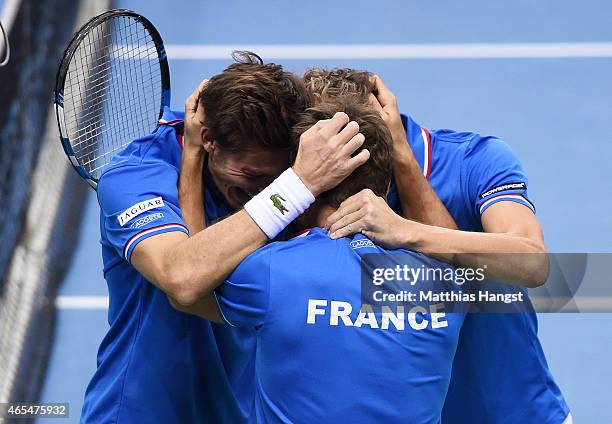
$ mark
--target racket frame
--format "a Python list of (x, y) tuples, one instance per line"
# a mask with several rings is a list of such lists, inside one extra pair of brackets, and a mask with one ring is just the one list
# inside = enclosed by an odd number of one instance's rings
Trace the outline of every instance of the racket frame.
[(3, 25), (1, 21), (0, 23), (0, 30), (2, 33), (2, 37), (4, 45), (3, 53), (3, 57), (1, 58), (0, 59), (0, 67), (2, 67), (9, 63), (10, 57), (10, 47), (9, 38), (8, 34)]
[(76, 171), (95, 191), (98, 181), (79, 161), (76, 157), (65, 126), (64, 105), (64, 87), (71, 60), (82, 41), (92, 30), (108, 20), (120, 16), (130, 17), (137, 20), (145, 27), (154, 42), (160, 65), (162, 88), (160, 109), (157, 120), (161, 118), (165, 107), (170, 105), (170, 76), (167, 56), (161, 35), (152, 23), (145, 17), (133, 11), (126, 9), (111, 9), (92, 18), (76, 32), (65, 50), (57, 72), (54, 94), (54, 102), (61, 144), (71, 164)]

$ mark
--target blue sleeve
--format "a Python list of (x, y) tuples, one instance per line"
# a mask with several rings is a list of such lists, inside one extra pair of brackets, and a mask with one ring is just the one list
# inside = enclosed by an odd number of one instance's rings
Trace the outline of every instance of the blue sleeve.
[(178, 203), (178, 170), (169, 163), (159, 160), (132, 164), (126, 164), (107, 170), (99, 180), (97, 194), (103, 217), (103, 235), (121, 256), (130, 262), (132, 253), (137, 244), (150, 237), (163, 233), (177, 231), (189, 234), (188, 230), (182, 219)]
[(527, 178), (521, 164), (515, 154), (507, 144), (498, 138), (475, 136), (468, 146), (462, 166), (462, 178), (468, 203), (475, 216), (481, 216), (487, 208), (498, 202), (507, 201), (515, 202), (524, 205), (535, 213), (535, 208), (529, 199), (527, 193)]
[(271, 249), (267, 247), (263, 247), (246, 258), (228, 278), (226, 282), (215, 290), (215, 296), (222, 319), (231, 326), (244, 327), (257, 327), (263, 325), (265, 320), (269, 302)]

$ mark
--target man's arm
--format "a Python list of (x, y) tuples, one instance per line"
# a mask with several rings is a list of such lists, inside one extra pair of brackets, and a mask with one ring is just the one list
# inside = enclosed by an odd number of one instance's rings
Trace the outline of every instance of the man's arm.
[(377, 75), (375, 82), (377, 97), (372, 103), (380, 112), (392, 133), (394, 145), (394, 176), (405, 219), (396, 214), (383, 199), (366, 189), (343, 202), (338, 210), (328, 217), (326, 226), (334, 238), (346, 236), (360, 231), (377, 243), (390, 248), (407, 248), (430, 254), (459, 266), (471, 267), (480, 265), (487, 260), (487, 277), (514, 284), (531, 287), (543, 284), (548, 277), (548, 259), (539, 222), (531, 210), (524, 206), (511, 202), (498, 202), (486, 209), (480, 218), (485, 233), (460, 231), (451, 215), (426, 180), (408, 144), (395, 97)]
[[(231, 326), (241, 322), (242, 312), (245, 308), (252, 313), (244, 320), (248, 323), (253, 319), (252, 310), (260, 310), (263, 316), (265, 306), (255, 307), (267, 296), (251, 296), (252, 292), (241, 297), (241, 285), (236, 283), (266, 272), (264, 266), (259, 266), (256, 258), (251, 261), (257, 268), (253, 271), (252, 266), (242, 261), (239, 267), (246, 268), (246, 272), (238, 271), (233, 279), (236, 282), (225, 282), (233, 287), (221, 291), (221, 302), (216, 302), (216, 294), (212, 292), (188, 304), (178, 302), (169, 295), (168, 298), (172, 307), (182, 312), (192, 314), (216, 323), (224, 323), (221, 307), (225, 309), (224, 316), (226, 320), (229, 314), (233, 319)], [(186, 139), (181, 168), (181, 175), (179, 181), (179, 202), (183, 218), (189, 229), (190, 233), (197, 236), (205, 230), (204, 176), (202, 167), (205, 151), (200, 145), (189, 143)], [(194, 108), (186, 104), (186, 119), (194, 114), (197, 109), (197, 102)], [(236, 300), (229, 303), (225, 302), (227, 297)], [(264, 243), (268, 240), (264, 237)], [(238, 230), (238, 239), (240, 234)]]
[[(190, 237), (178, 232), (160, 234), (142, 241), (134, 248), (131, 261), (135, 268), (149, 280), (163, 290), (177, 303), (183, 305), (191, 305), (215, 289), (245, 257), (267, 242), (267, 237), (259, 227), (243, 209), (232, 216), (205, 229)], [(370, 153), (364, 150), (352, 158), (352, 153), (363, 144), (363, 137), (358, 132), (358, 125), (347, 125), (349, 118), (345, 113), (339, 113), (329, 120), (321, 121), (302, 135), (293, 170), (314, 196), (336, 185), (368, 159)], [(200, 161), (186, 159), (193, 165)]]
[(267, 237), (245, 211), (242, 210), (228, 218), (190, 237), (183, 233), (175, 232), (165, 233), (146, 239), (137, 245), (132, 255), (132, 265), (151, 282), (160, 288), (178, 303), (184, 305), (190, 305), (213, 290), (249, 254), (267, 242)]
[[(206, 152), (200, 141), (206, 138), (204, 123), (204, 111), (199, 109), (198, 95), (205, 87), (208, 81), (204, 80), (185, 103), (185, 128), (181, 169), (178, 186), (179, 192), (179, 204), (183, 219), (192, 235), (196, 234), (206, 228), (204, 194), (204, 162), (206, 158)], [(209, 294), (188, 305), (181, 305), (171, 297), (167, 296), (172, 307), (185, 313), (189, 313), (214, 322), (222, 323), (213, 296)]]
[(447, 261), (457, 266), (477, 268), (486, 265), (487, 278), (527, 287), (537, 287), (545, 283), (548, 276), (549, 266), (547, 253), (540, 224), (531, 210), (521, 204), (510, 202), (499, 202), (487, 209), (482, 216), (483, 232), (474, 232), (454, 230), (420, 224), (412, 221), (404, 220), (401, 232), (404, 239), (402, 245)]
[(373, 99), (374, 106), (378, 109), (390, 130), (393, 140), (393, 173), (404, 217), (408, 219), (430, 225), (454, 229), (458, 228), (454, 220), (442, 202), (429, 184), (420, 168), (408, 143), (406, 132), (403, 126), (396, 98), (392, 92), (385, 85), (380, 77), (375, 76), (374, 81), (377, 92), (376, 100)]
[(169, 296), (168, 299), (173, 308), (182, 312), (198, 316), (201, 318), (217, 323), (222, 323), (224, 322), (221, 317), (214, 298), (214, 294), (209, 294), (189, 305), (181, 305)]
[(403, 248), (422, 252), (461, 267), (480, 267), (486, 264), (486, 278), (527, 287), (537, 287), (546, 281), (548, 274), (548, 259), (541, 229), (537, 219), (531, 210), (525, 206), (512, 202), (498, 202), (488, 208), (482, 215), (482, 221), (485, 232), (474, 232), (455, 230), (427, 225), (406, 219), (398, 215), (391, 209), (383, 198), (377, 196), (370, 190), (366, 189), (345, 201), (336, 212), (329, 217), (331, 237), (338, 238), (361, 232), (379, 245), (389, 248)]
[(216, 290), (188, 305), (183, 305), (168, 297), (171, 305), (177, 310), (198, 316), (204, 319), (218, 323), (225, 323), (232, 326), (245, 327), (256, 327), (264, 323), (268, 307), (270, 284), (270, 261), (271, 251), (265, 247), (249, 255)]

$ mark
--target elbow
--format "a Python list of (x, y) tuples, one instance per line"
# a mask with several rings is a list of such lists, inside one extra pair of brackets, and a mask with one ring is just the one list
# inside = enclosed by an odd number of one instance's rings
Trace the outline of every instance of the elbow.
[(173, 297), (169, 294), (167, 294), (167, 298), (172, 308), (176, 310), (182, 312), (186, 313), (190, 312), (188, 310), (189, 306), (188, 305), (184, 305), (180, 303)]
[(543, 245), (535, 248), (533, 253), (529, 253), (525, 266), (526, 273), (529, 277), (526, 286), (529, 288), (535, 288), (543, 286), (548, 279), (550, 271), (549, 255)]
[(196, 303), (199, 298), (193, 291), (183, 290), (175, 290), (171, 292), (165, 292), (171, 301), (171, 304), (175, 309), (182, 310), (182, 308), (188, 308), (192, 306)]
[(542, 286), (547, 282), (550, 272), (550, 266), (548, 253), (544, 252), (537, 255), (539, 256), (538, 262), (538, 266), (534, 276), (534, 288)]
[(164, 272), (160, 284), (166, 294), (171, 301), (171, 305), (176, 309), (181, 310), (182, 307), (189, 307), (195, 304), (204, 294), (193, 284), (194, 280), (183, 270), (178, 270), (170, 268)]
[(180, 254), (175, 250), (171, 250), (165, 255), (157, 271), (158, 279), (158, 285), (172, 301), (174, 306), (185, 307), (187, 308), (192, 306), (211, 291), (211, 286), (206, 282), (210, 281), (209, 275), (215, 270), (207, 269), (206, 264), (198, 265), (187, 263), (178, 259), (176, 255)]
[(528, 280), (525, 285), (528, 288), (537, 288), (543, 286), (546, 282), (548, 278), (548, 270), (539, 269), (531, 272)]

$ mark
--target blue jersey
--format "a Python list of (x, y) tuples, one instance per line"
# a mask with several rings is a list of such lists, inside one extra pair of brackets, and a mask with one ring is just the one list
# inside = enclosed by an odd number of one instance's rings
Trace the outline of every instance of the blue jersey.
[[(500, 424), (504, 423), (541, 424), (561, 424), (569, 413), (569, 409), (548, 368), (545, 357), (537, 336), (537, 319), (535, 313), (483, 313), (468, 315), (462, 327), (447, 399), (444, 407), (443, 424)], [(402, 116), (409, 143), (422, 170), (432, 187), (453, 217), (461, 230), (482, 231), (481, 216), (486, 209), (497, 202), (507, 201), (519, 203), (536, 212), (527, 194), (527, 178), (518, 160), (508, 145), (498, 138), (483, 136), (473, 133), (444, 130), (428, 131), (406, 116)], [(388, 199), (390, 205), (400, 212), (397, 190), (392, 186)], [(503, 285), (505, 293), (528, 292), (517, 286)]]
[[(110, 328), (99, 349), (97, 370), (87, 389), (81, 420), (86, 423), (244, 423), (253, 401), (253, 369), (254, 336), (242, 330), (214, 324), (194, 316), (178, 312), (170, 306), (165, 294), (144, 278), (130, 263), (134, 248), (143, 240), (162, 233), (175, 231), (187, 233), (178, 205), (177, 185), (180, 165), (182, 122), (167, 109), (161, 124), (152, 135), (136, 140), (114, 158), (101, 177), (98, 186), (98, 199), (101, 209), (100, 229), (105, 278), (108, 285), (110, 302), (108, 316)], [(206, 214), (209, 222), (229, 214), (230, 210), (213, 186), (210, 178), (206, 178)]]
[[(391, 323), (380, 304), (369, 305), (362, 296), (361, 263), (364, 254), (381, 255), (389, 268), (398, 263), (417, 269), (422, 267), (449, 270), (450, 266), (417, 253), (399, 250), (389, 251), (377, 247), (360, 233), (353, 238), (330, 239), (324, 230), (315, 227), (308, 235), (285, 242), (272, 243), (250, 255), (215, 292), (221, 315), (229, 325), (251, 329), (257, 334), (255, 423), (294, 423), (438, 423), (447, 389), (460, 328), (466, 314), (455, 310), (444, 314), (444, 304), (410, 307), (400, 310), (389, 305), (388, 313), (400, 315), (399, 322)], [(436, 283), (418, 280), (419, 290), (427, 290), (421, 284), (431, 285)], [(448, 282), (449, 290), (459, 290), (453, 282)]]

